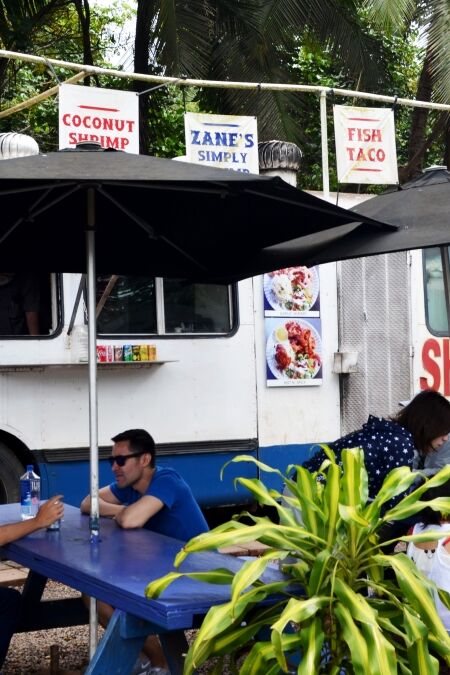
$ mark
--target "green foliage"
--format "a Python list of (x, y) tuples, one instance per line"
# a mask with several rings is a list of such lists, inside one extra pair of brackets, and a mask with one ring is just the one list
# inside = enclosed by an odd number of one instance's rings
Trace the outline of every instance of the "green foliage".
[[(77, 14), (72, 3), (60, 3), (56, 10), (49, 14), (46, 21), (35, 25), (28, 38), (27, 52), (67, 61), (82, 62), (82, 38)], [(8, 61), (8, 67), (0, 97), (0, 106), (2, 110), (8, 109), (45, 91), (73, 75), (73, 71), (69, 73), (61, 68), (52, 69), (42, 64), (14, 61)], [(37, 142), (42, 152), (58, 150), (58, 99), (56, 95), (40, 103), (9, 116), (0, 119), (0, 132), (12, 131), (31, 135)], [(109, 9), (98, 7), (91, 10), (91, 30), (92, 52), (97, 65), (107, 65), (106, 54), (116, 48), (112, 41), (115, 31), (111, 32), (113, 25), (118, 32), (130, 15), (125, 6), (114, 19), (115, 2)], [(123, 80), (104, 78), (100, 85), (121, 88), (125, 85)]]
[[(355, 191), (356, 185), (338, 186), (335, 157), (333, 115), (332, 108), (333, 104), (362, 106), (385, 107), (387, 104), (333, 95), (332, 89), (348, 89), (356, 91), (361, 88), (358, 80), (348, 76), (342, 64), (328, 47), (319, 46), (306, 31), (298, 40), (298, 46), (291, 58), (291, 69), (300, 84), (325, 86), (331, 90), (327, 98), (328, 106), (328, 122), (330, 189), (336, 191), (337, 189)], [(382, 68), (385, 75), (385, 81), (379, 84), (374, 81), (369, 91), (401, 98), (414, 98), (420, 71), (421, 51), (416, 44), (416, 37), (413, 33), (405, 37), (382, 35), (377, 37), (382, 40)], [(315, 94), (304, 94), (301, 98), (301, 107), (296, 110), (301, 120), (302, 136), (300, 143), (304, 156), (303, 166), (299, 176), (299, 188), (322, 190), (322, 171), (319, 97)], [(397, 106), (395, 113), (397, 156), (399, 165), (405, 164), (407, 160), (412, 108)], [(369, 191), (381, 191), (386, 186), (364, 186)], [(376, 37), (377, 33), (367, 23), (366, 28), (367, 33)]]
[[(233, 520), (193, 539), (186, 544), (175, 560), (177, 568), (190, 553), (256, 540), (271, 547), (262, 557), (245, 562), (235, 575), (223, 569), (194, 574), (174, 572), (149, 584), (146, 590), (147, 598), (158, 597), (175, 578), (186, 576), (211, 583), (230, 584), (230, 601), (210, 609), (186, 657), (184, 673), (190, 675), (208, 659), (229, 654), (234, 661), (244, 647), (246, 652), (239, 670), (240, 675), (287, 672), (294, 654), (302, 654), (296, 673), (304, 675), (313, 673), (338, 675), (343, 667), (348, 675), (438, 674), (438, 657), (450, 665), (450, 639), (436, 611), (434, 603), (434, 584), (420, 574), (412, 561), (405, 554), (385, 555), (379, 544), (378, 530), (385, 524), (419, 512), (427, 506), (450, 514), (450, 499), (427, 501), (420, 499), (429, 489), (450, 480), (450, 465), (413, 490), (417, 475), (404, 466), (394, 469), (386, 478), (376, 498), (368, 502), (367, 475), (361, 448), (342, 451), (342, 466), (338, 465), (332, 452), (324, 446), (327, 457), (318, 472), (312, 473), (301, 467), (288, 467), (286, 476), (248, 456), (234, 458), (235, 462), (252, 461), (263, 471), (276, 471), (285, 481), (291, 496), (283, 497), (277, 491), (267, 489), (260, 480), (237, 478), (260, 504), (274, 506), (278, 512), (279, 525), (268, 519), (244, 514), (254, 522), (251, 526)], [(268, 565), (274, 561), (279, 563), (285, 577), (278, 581), (267, 583), (261, 578)], [(443, 534), (427, 532), (419, 535), (401, 537), (402, 541), (425, 541)], [(384, 512), (383, 506), (411, 489), (410, 493)], [(270, 596), (277, 596), (274, 604), (261, 606), (261, 602)], [(289, 478), (295, 468), (296, 479)]]
[[(265, 81), (319, 85), (332, 89), (349, 88), (414, 98), (424, 54), (417, 45), (417, 36), (411, 28), (402, 28), (402, 32), (388, 33), (377, 27), (367, 7), (372, 3), (343, 0), (338, 3), (320, 0), (270, 2), (258, 0), (217, 3), (193, 0), (189, 3), (163, 2), (148, 5), (149, 23), (137, 27), (149, 35), (149, 43), (144, 40), (139, 63), (151, 73), (223, 80)], [(184, 98), (179, 87), (156, 89), (141, 99), (141, 147), (156, 155), (170, 157), (184, 154), (184, 108), (208, 112), (257, 115), (260, 140), (276, 138), (299, 143), (305, 160), (299, 176), (299, 187), (321, 190), (322, 182), (319, 98), (316, 94), (199, 88), (188, 90)], [(0, 45), (67, 61), (83, 62), (83, 36), (73, 0), (36, 0), (32, 3), (15, 0), (0, 0), (6, 19), (0, 23)], [(127, 33), (127, 21), (136, 14), (136, 4), (117, 0), (108, 7), (91, 5), (90, 47), (95, 65), (108, 66), (114, 56), (125, 51), (132, 52), (132, 36)], [(5, 74), (5, 61), (0, 61), (0, 108), (4, 110), (57, 84), (51, 68), (10, 60)], [(43, 152), (58, 148), (57, 99), (53, 98), (0, 121), (0, 131), (16, 131), (33, 135)], [(412, 109), (398, 106), (396, 110), (397, 150), (399, 165), (407, 164)], [(338, 189), (335, 165), (332, 114), (332, 96), (328, 96), (330, 188)], [(139, 90), (137, 84), (111, 76), (91, 77), (91, 84), (110, 88)], [(426, 164), (442, 163), (442, 130), (427, 150)], [(334, 103), (359, 105), (361, 101), (335, 96)], [(427, 131), (429, 137), (438, 115), (429, 114)], [(62, 82), (72, 73), (56, 68), (56, 74)], [(339, 186), (341, 190), (355, 191), (356, 186)], [(364, 188), (377, 193), (383, 186)]]
[(173, 86), (163, 88), (151, 93), (148, 103), (146, 119), (149, 138), (149, 153), (156, 156), (170, 158), (186, 154), (185, 153), (184, 111), (197, 112), (199, 107), (192, 101), (194, 95), (191, 89), (184, 90), (179, 87)]

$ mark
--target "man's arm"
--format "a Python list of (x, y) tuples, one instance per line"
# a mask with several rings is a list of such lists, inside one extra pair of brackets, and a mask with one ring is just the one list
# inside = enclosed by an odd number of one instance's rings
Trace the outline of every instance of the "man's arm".
[(64, 506), (61, 500), (63, 495), (57, 495), (50, 498), (47, 502), (43, 503), (35, 517), (24, 521), (11, 524), (0, 525), (0, 546), (5, 545), (40, 529), (47, 527), (64, 516)]
[[(108, 516), (112, 517), (116, 516), (125, 509), (125, 506), (117, 499), (108, 486), (99, 489), (99, 512), (101, 516)], [(80, 509), (82, 513), (89, 514), (91, 510), (91, 496), (87, 495), (82, 501), (80, 505)]]
[(130, 529), (143, 527), (148, 520), (164, 507), (164, 503), (156, 497), (148, 495), (145, 495), (136, 502), (126, 507), (119, 513), (115, 517), (116, 522), (124, 529)]
[(28, 329), (30, 335), (34, 336), (38, 336), (40, 334), (39, 325), (39, 315), (37, 311), (26, 311), (25, 313), (26, 321)]
[(39, 283), (39, 279), (37, 275), (33, 273), (27, 274), (20, 274), (19, 279), (21, 284), (23, 301), (23, 309), (25, 316), (27, 327), (30, 335), (35, 336), (40, 335), (39, 322), (40, 292)]

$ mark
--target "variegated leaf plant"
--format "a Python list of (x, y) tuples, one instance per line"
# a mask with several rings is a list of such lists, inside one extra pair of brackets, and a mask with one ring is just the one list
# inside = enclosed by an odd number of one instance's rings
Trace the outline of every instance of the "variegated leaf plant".
[[(450, 514), (450, 498), (423, 500), (426, 490), (450, 480), (450, 465), (414, 489), (418, 474), (400, 466), (389, 473), (375, 499), (369, 502), (367, 473), (362, 449), (344, 449), (340, 466), (330, 448), (323, 446), (327, 456), (319, 471), (312, 474), (301, 466), (289, 466), (286, 475), (248, 456), (235, 457), (234, 462), (254, 462), (262, 471), (279, 473), (292, 495), (284, 498), (278, 491), (266, 488), (259, 479), (237, 478), (237, 482), (248, 488), (259, 504), (275, 507), (280, 521), (277, 525), (268, 518), (244, 514), (254, 522), (250, 526), (235, 519), (191, 540), (176, 557), (175, 568), (191, 553), (257, 540), (271, 547), (262, 557), (245, 562), (237, 573), (221, 570), (186, 575), (206, 582), (230, 584), (230, 601), (210, 609), (186, 657), (184, 673), (188, 675), (211, 657), (220, 657), (215, 672), (220, 672), (223, 656), (231, 654), (231, 661), (241, 654), (239, 675), (275, 675), (281, 672), (296, 672), (300, 675), (345, 673), (359, 675), (431, 675), (439, 672), (438, 659), (450, 665), (450, 639), (435, 609), (433, 583), (426, 579), (404, 553), (385, 555), (380, 547), (378, 533), (384, 524), (418, 514), (425, 507)], [(156, 597), (182, 573), (173, 572), (147, 586), (146, 597)], [(285, 576), (280, 582), (264, 583), (260, 578), (268, 564), (278, 560)], [(442, 533), (429, 533), (402, 537), (403, 541), (421, 541), (438, 538)], [(277, 599), (273, 604), (261, 604), (269, 595)], [(391, 500), (404, 494), (408, 495), (394, 501), (395, 506), (388, 508)], [(447, 594), (440, 592), (441, 598), (450, 607)]]

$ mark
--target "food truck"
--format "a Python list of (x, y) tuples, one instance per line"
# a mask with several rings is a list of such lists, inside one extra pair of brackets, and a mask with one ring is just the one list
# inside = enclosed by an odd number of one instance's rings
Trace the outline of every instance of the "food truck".
[[(171, 465), (184, 476), (204, 508), (245, 503), (249, 495), (234, 488), (234, 476), (257, 476), (257, 467), (251, 463), (230, 464), (221, 475), (223, 465), (237, 455), (249, 455), (281, 469), (305, 459), (316, 444), (330, 441), (362, 424), (370, 413), (386, 416), (421, 388), (432, 387), (450, 396), (450, 348), (441, 252), (436, 248), (326, 264), (310, 269), (300, 266), (245, 280), (230, 286), (191, 283), (181, 280), (113, 275), (97, 276), (98, 423), (99, 427), (100, 486), (113, 479), (107, 459), (111, 449), (111, 437), (126, 429), (144, 427), (155, 437), (159, 465)], [(0, 502), (18, 501), (19, 477), (30, 462), (41, 475), (42, 498), (62, 492), (66, 502), (76, 506), (89, 490), (89, 437), (86, 332), (82, 276), (74, 274), (43, 274), (33, 279), (39, 290), (39, 335), (1, 335), (0, 340), (0, 449)], [(263, 478), (269, 484), (280, 488), (280, 478), (268, 472)]]

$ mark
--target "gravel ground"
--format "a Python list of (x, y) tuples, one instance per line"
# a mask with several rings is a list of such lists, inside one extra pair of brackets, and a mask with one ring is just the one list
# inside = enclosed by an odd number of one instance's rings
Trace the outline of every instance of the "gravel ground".
[[(59, 666), (58, 675), (82, 675), (89, 661), (89, 625), (25, 633), (20, 633), (13, 636), (7, 656), (2, 671), (2, 675), (50, 675), (50, 649), (54, 644), (59, 646)], [(59, 583), (48, 581), (44, 595), (45, 598), (52, 599), (71, 597), (75, 597), (80, 594), (76, 591)], [(214, 664), (210, 663), (198, 670), (199, 675), (207, 675)], [(187, 631), (186, 635), (189, 643), (194, 638), (196, 631)], [(103, 629), (99, 627), (99, 638), (103, 633)], [(222, 675), (227, 675), (226, 669)]]
[[(38, 674), (43, 675), (50, 672), (50, 646), (59, 645), (59, 661), (60, 667), (63, 671), (82, 672), (88, 663), (89, 625), (67, 628), (63, 628), (25, 633), (17, 633), (12, 639), (6, 660), (2, 671), (4, 675), (25, 675)], [(44, 597), (50, 599), (79, 596), (78, 592), (61, 584), (48, 581)]]

